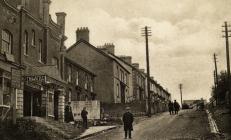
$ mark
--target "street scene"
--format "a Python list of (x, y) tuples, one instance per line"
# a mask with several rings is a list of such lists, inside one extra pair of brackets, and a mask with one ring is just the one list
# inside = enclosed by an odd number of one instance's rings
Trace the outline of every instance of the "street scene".
[[(145, 140), (164, 139), (212, 139), (216, 138), (215, 136), (210, 133), (210, 129), (208, 125), (208, 121), (206, 113), (202, 111), (188, 110), (184, 110), (177, 115), (171, 116), (167, 113), (160, 114), (146, 120), (144, 120), (140, 122), (134, 126), (133, 137), (133, 139), (137, 140), (141, 140), (141, 139)], [(120, 128), (115, 130), (97, 135), (87, 139), (88, 140), (118, 140), (122, 139), (124, 135), (123, 128)]]
[(186, 0), (182, 1), (176, 0), (118, 0), (112, 1), (102, 0), (0, 0), (0, 140), (118, 140), (122, 139), (149, 140), (231, 140), (231, 90), (230, 57), (231, 18), (230, 13), (231, 1), (223, 0), (216, 1), (206, 0)]

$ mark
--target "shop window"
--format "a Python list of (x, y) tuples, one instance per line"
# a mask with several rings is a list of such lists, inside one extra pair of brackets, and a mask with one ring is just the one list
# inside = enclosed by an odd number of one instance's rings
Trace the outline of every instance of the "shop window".
[(93, 90), (93, 82), (94, 84), (93, 78), (91, 78), (90, 90), (93, 94), (94, 91)]
[(29, 43), (28, 39), (29, 41), (28, 32), (26, 30), (24, 33), (24, 45), (23, 43), (24, 49), (24, 55), (28, 55), (28, 44), (29, 46), (28, 42)]
[(1, 49), (1, 53), (6, 53), (11, 54), (12, 52), (12, 35), (9, 31), (5, 30), (2, 30), (2, 42)]
[(36, 43), (35, 45), (35, 41), (36, 35), (35, 37), (35, 32), (36, 31), (32, 30), (32, 36), (31, 45), (35, 47)]
[(11, 101), (10, 86), (10, 80), (3, 77), (0, 78), (0, 83), (1, 89), (0, 89), (2, 92), (2, 96), (1, 94), (2, 98), (1, 96), (2, 100), (2, 104), (5, 105), (10, 106)]
[(53, 116), (54, 114), (54, 97), (52, 92), (48, 92), (48, 114), (49, 116)]

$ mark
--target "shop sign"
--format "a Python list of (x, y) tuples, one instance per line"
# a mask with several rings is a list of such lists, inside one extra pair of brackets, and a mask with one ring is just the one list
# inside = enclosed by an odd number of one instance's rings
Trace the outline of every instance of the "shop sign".
[(24, 78), (25, 82), (29, 82), (27, 83), (32, 82), (41, 83), (45, 83), (46, 81), (46, 75), (36, 75), (34, 76), (24, 76)]

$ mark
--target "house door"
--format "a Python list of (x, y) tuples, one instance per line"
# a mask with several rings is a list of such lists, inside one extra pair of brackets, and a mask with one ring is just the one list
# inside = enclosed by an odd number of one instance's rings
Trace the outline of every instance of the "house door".
[(59, 116), (58, 117), (59, 111), (59, 107), (58, 109), (59, 105), (59, 93), (60, 95), (59, 91), (55, 91), (54, 94), (54, 119), (57, 120), (58, 120)]
[(123, 103), (125, 103), (125, 86), (122, 82), (121, 85), (121, 103), (125, 104)]

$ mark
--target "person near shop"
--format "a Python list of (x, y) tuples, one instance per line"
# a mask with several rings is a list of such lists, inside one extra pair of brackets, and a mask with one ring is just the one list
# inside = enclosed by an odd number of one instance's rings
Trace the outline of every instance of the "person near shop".
[(173, 104), (175, 113), (176, 114), (178, 114), (180, 107), (179, 103), (178, 103), (175, 99)]
[(75, 121), (74, 120), (73, 114), (72, 111), (71, 102), (67, 102), (69, 103), (65, 106), (65, 122), (67, 123)]
[(173, 101), (169, 101), (169, 102), (168, 106), (170, 115), (172, 115), (174, 111), (174, 106), (172, 102)]
[(88, 129), (88, 117), (87, 119), (88, 111), (87, 113), (86, 108), (85, 106), (81, 112), (81, 115), (83, 123), (83, 128)]

